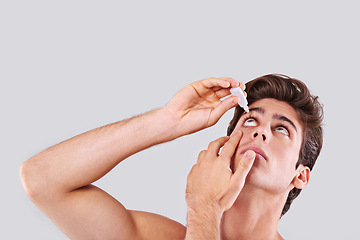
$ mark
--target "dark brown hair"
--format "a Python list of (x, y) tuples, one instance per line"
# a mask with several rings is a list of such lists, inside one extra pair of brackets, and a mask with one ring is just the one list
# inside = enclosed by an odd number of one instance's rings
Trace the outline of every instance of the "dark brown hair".
[[(321, 151), (323, 140), (323, 132), (322, 128), (323, 114), (323, 106), (318, 102), (318, 97), (312, 95), (304, 83), (296, 79), (284, 75), (276, 74), (270, 74), (255, 79), (247, 83), (246, 86), (247, 98), (249, 105), (259, 100), (266, 98), (270, 98), (285, 102), (294, 108), (298, 115), (303, 125), (303, 138), (298, 161), (295, 167), (295, 169), (300, 165), (307, 166), (311, 171)], [(300, 193), (301, 189), (294, 188), (290, 191), (286, 202), (282, 211), (281, 217), (288, 211), (292, 202)], [(234, 116), (229, 125), (227, 132), (228, 136), (232, 133), (238, 121), (244, 112), (244, 110), (237, 105)]]

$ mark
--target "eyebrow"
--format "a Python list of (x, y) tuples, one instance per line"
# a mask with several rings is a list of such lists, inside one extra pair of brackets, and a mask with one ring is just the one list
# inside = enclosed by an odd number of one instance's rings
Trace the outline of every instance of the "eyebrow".
[(291, 124), (294, 128), (297, 133), (297, 129), (294, 123), (288, 118), (282, 115), (276, 114), (273, 116), (273, 118), (281, 121), (285, 121)]
[(257, 113), (264, 114), (265, 112), (266, 111), (262, 108), (253, 108), (249, 109), (249, 112), (254, 111), (259, 112)]
[[(274, 119), (282, 121), (285, 121), (292, 125), (296, 132), (297, 132), (297, 129), (293, 121), (292, 121), (288, 118), (282, 115), (278, 114), (274, 114), (273, 116), (273, 120)], [(263, 108), (252, 108), (248, 110), (250, 111), (249, 112), (253, 111), (257, 112), (262, 115), (266, 112), (265, 111)]]

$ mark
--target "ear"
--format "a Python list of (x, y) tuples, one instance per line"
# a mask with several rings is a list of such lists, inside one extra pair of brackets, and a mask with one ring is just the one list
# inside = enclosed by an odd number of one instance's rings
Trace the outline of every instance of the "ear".
[(295, 188), (299, 189), (303, 189), (304, 188), (308, 185), (310, 177), (310, 170), (308, 167), (301, 165), (299, 165), (297, 170), (296, 171), (296, 175), (293, 180), (293, 184)]

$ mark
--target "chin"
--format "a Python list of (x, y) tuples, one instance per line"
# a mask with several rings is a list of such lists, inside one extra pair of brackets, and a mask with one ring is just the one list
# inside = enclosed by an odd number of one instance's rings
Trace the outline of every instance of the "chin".
[(271, 182), (271, 178), (269, 179), (264, 172), (265, 171), (262, 171), (258, 168), (257, 167), (253, 167), (247, 175), (245, 184), (250, 185), (248, 186), (253, 186), (257, 188), (266, 190), (270, 190), (272, 189)]

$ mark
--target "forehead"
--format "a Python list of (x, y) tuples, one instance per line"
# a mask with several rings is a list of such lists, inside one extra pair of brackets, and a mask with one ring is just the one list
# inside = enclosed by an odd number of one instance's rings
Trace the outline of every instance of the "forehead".
[(260, 108), (264, 110), (264, 116), (268, 115), (269, 116), (277, 115), (281, 115), (286, 117), (292, 121), (293, 121), (296, 126), (300, 128), (302, 128), (301, 120), (300, 119), (297, 113), (294, 108), (287, 103), (282, 101), (279, 101), (275, 99), (265, 98), (267, 99), (262, 99), (255, 102), (249, 106), (249, 109), (256, 108)]

